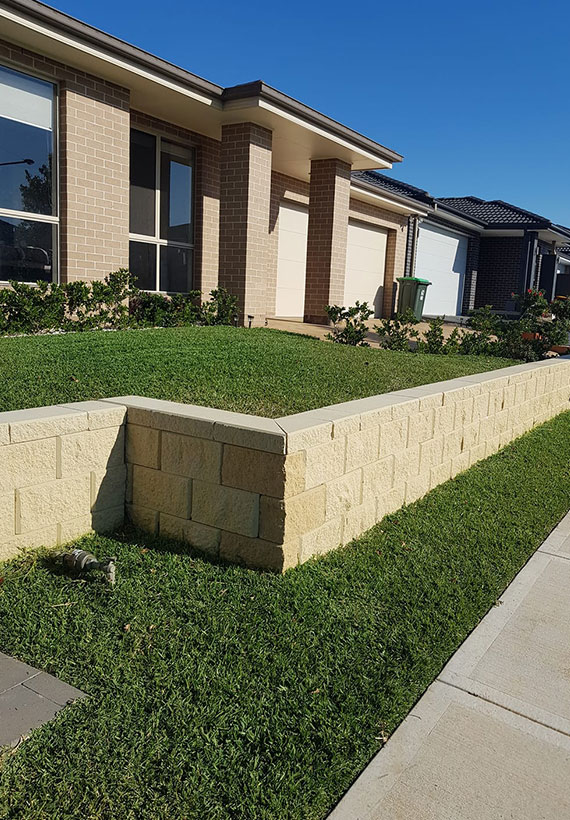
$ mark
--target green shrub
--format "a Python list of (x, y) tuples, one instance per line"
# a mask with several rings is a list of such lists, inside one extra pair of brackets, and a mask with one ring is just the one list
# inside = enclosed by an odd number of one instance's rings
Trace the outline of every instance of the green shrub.
[(370, 347), (366, 339), (368, 328), (366, 322), (374, 312), (365, 301), (361, 304), (358, 300), (355, 305), (348, 308), (332, 305), (325, 306), (325, 312), (333, 325), (332, 332), (327, 334), (327, 338), (337, 343), (353, 346)]
[(388, 350), (406, 351), (410, 350), (410, 341), (418, 338), (418, 333), (413, 327), (419, 323), (412, 310), (409, 308), (403, 313), (397, 313), (392, 319), (388, 318), (381, 320), (379, 325), (374, 328), (380, 337), (380, 346)]
[(11, 281), (11, 288), (0, 290), (0, 334), (31, 334), (49, 331), (77, 331), (108, 328), (143, 327), (169, 327), (199, 324), (234, 324), (237, 314), (237, 299), (222, 287), (211, 292), (211, 300), (201, 304), (199, 290), (170, 296), (142, 291), (135, 287), (135, 280), (128, 270), (122, 269), (94, 282), (79, 281), (62, 284), (39, 282), (33, 285)]

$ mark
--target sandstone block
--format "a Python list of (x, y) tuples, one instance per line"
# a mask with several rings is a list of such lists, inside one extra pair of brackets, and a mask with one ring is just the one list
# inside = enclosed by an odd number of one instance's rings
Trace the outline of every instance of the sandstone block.
[(4, 540), (11, 539), (15, 534), (15, 501), (14, 492), (1, 494), (0, 497), (0, 543)]
[(365, 503), (348, 510), (343, 517), (343, 543), (346, 544), (359, 537), (376, 523), (376, 510), (377, 506), (375, 500), (371, 499)]
[(160, 513), (159, 518), (159, 532), (161, 536), (185, 542), (210, 555), (217, 556), (219, 551), (221, 532), (218, 528), (210, 527), (197, 522), (179, 518), (164, 513)]
[(490, 393), (486, 391), (473, 398), (473, 405), (472, 420), (474, 423), (488, 416), (490, 403)]
[(420, 451), (419, 474), (430, 470), (432, 466), (435, 466), (441, 462), (443, 458), (443, 437), (422, 442), (420, 446)]
[(409, 420), (408, 416), (404, 416), (381, 426), (380, 431), (380, 440), (379, 457), (382, 458), (391, 454), (399, 453), (407, 446), (408, 426)]
[(9, 444), (10, 440), (9, 431), (9, 423), (0, 423), (0, 446), (4, 445)]
[[(228, 445), (224, 445), (221, 473), (223, 485), (271, 496), (283, 498), (287, 489), (288, 493), (302, 492), (304, 488), (304, 452), (300, 451), (287, 455), (271, 453)], [(209, 480), (216, 481), (215, 475), (213, 472)]]
[(312, 447), (306, 451), (306, 488), (309, 489), (341, 475), (344, 473), (346, 442), (346, 438), (332, 440), (326, 444)]
[(317, 529), (309, 533), (302, 535), (300, 539), (300, 564), (312, 557), (324, 554), (340, 546), (342, 541), (342, 519), (339, 517), (326, 522)]
[(136, 464), (156, 469), (160, 469), (160, 431), (147, 426), (143, 426), (129, 423), (126, 428), (126, 461), (130, 464)]
[(460, 454), (463, 438), (461, 430), (456, 430), (444, 436), (442, 458), (443, 462), (449, 461)]
[(409, 416), (408, 442), (408, 446), (419, 444), (433, 437), (434, 429), (434, 409), (429, 409), (424, 411), (420, 411)]
[(111, 427), (61, 436), (58, 440), (59, 456), (59, 475), (63, 478), (92, 469), (99, 467), (105, 467), (110, 468), (124, 464), (124, 427)]
[(396, 481), (407, 482), (410, 478), (419, 474), (420, 466), (420, 446), (416, 445), (408, 448), (395, 455), (394, 473)]
[(352, 433), (347, 436), (346, 454), (346, 461), (345, 468), (347, 473), (372, 462), (378, 459), (380, 431), (380, 427), (370, 427), (361, 431)]
[(292, 541), (302, 534), (317, 528), (325, 522), (326, 496), (326, 485), (321, 485), (285, 500), (261, 495), (260, 502), (260, 528), (259, 535), (263, 539), (278, 543), (284, 543)]
[(150, 509), (136, 505), (130, 504), (126, 506), (126, 515), (128, 520), (136, 527), (144, 531), (155, 535), (158, 531), (159, 511)]
[(137, 465), (133, 466), (133, 504), (173, 515), (182, 518), (189, 518), (191, 511), (191, 479), (166, 473)]
[(0, 543), (0, 560), (7, 560), (19, 556), (21, 552), (30, 549), (35, 549), (41, 547), (50, 547), (58, 545), (58, 526), (54, 524), (35, 531), (17, 535)]
[(200, 523), (231, 532), (256, 538), (259, 530), (259, 494), (206, 482), (196, 479), (193, 483), (192, 506), (192, 518)]
[(48, 481), (56, 478), (56, 438), (8, 445), (2, 449), (2, 469), (0, 469), (0, 493), (9, 492), (17, 487)]
[(362, 500), (362, 470), (360, 469), (344, 475), (326, 484), (326, 519), (335, 518), (354, 507), (359, 506)]
[(430, 490), (430, 473), (427, 472), (420, 475), (410, 477), (406, 483), (406, 491), (405, 500), (406, 504), (412, 503), (421, 498)]
[(466, 425), (471, 423), (473, 419), (474, 398), (468, 398), (457, 402), (456, 401), (455, 420), (455, 429), (460, 430)]
[(246, 537), (224, 531), (221, 535), (220, 550), (220, 558), (235, 563), (242, 563), (248, 566), (264, 569), (276, 572), (284, 572), (291, 567), (296, 566), (298, 562), (298, 543), (279, 545), (256, 538)]
[(277, 423), (287, 436), (286, 451), (290, 453), (315, 447), (327, 443), (332, 439), (333, 423), (319, 417), (317, 411), (309, 411), (305, 413), (301, 413), (276, 419)]
[(460, 454), (452, 459), (451, 472), (452, 477), (454, 477), (460, 473), (468, 469), (470, 465), (470, 453), (466, 451)]
[(489, 400), (488, 416), (493, 416), (499, 412), (503, 409), (504, 393), (504, 389), (490, 391)]
[(451, 470), (452, 466), (451, 459), (447, 461), (435, 466), (430, 469), (430, 490), (439, 485), (447, 481), (451, 478)]
[(404, 504), (405, 500), (406, 486), (403, 482), (399, 482), (389, 491), (378, 498), (377, 507), (377, 521), (382, 520), (385, 516), (393, 513), (400, 509)]
[(85, 474), (18, 489), (16, 493), (16, 533), (26, 533), (41, 529), (50, 524), (55, 524), (71, 519), (89, 515), (91, 506), (90, 474)]
[(434, 438), (436, 438), (447, 434), (455, 428), (455, 412), (456, 408), (454, 402), (437, 408), (434, 411)]
[(394, 470), (395, 458), (392, 454), (371, 464), (365, 466), (362, 470), (363, 479), (362, 490), (362, 499), (364, 503), (372, 499), (380, 497), (389, 491), (394, 486)]
[(469, 462), (470, 466), (477, 462), (482, 460), (486, 458), (487, 452), (487, 445), (486, 441), (481, 443), (477, 444), (470, 449), (470, 460)]
[(126, 495), (126, 466), (124, 465), (118, 467), (91, 472), (91, 498), (92, 510), (98, 511), (106, 509), (110, 509), (124, 504)]
[[(222, 444), (219, 442), (167, 432), (163, 432), (161, 450), (161, 469), (166, 472), (192, 478), (199, 478), (204, 481), (220, 482), (222, 458)], [(244, 457), (244, 468), (247, 460)]]

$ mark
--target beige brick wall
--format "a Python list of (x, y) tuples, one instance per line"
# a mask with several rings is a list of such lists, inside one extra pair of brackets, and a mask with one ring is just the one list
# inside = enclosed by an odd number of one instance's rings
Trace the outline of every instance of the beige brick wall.
[(20, 411), (0, 413), (0, 457), (2, 464), (0, 475), (0, 560), (17, 555), (21, 549), (62, 544), (91, 530), (108, 531), (123, 523), (126, 479), (124, 452), (124, 432), (125, 408), (101, 402), (80, 403)]
[(312, 160), (311, 169), (305, 299), (305, 320), (311, 322), (326, 322), (325, 304), (342, 304), (344, 297), (344, 289), (350, 191), (350, 165), (337, 159)]
[(272, 134), (266, 128), (250, 123), (236, 123), (223, 126), (221, 152), (219, 283), (238, 297), (241, 320), (247, 322), (247, 314), (255, 316), (254, 324), (263, 324), (266, 313), (266, 281), (270, 267), (277, 264), (269, 239), (272, 145)]
[(0, 59), (20, 69), (55, 82), (59, 87), (60, 268), (61, 282), (99, 279), (118, 267), (128, 267), (129, 121), (129, 94), (128, 90), (0, 40)]

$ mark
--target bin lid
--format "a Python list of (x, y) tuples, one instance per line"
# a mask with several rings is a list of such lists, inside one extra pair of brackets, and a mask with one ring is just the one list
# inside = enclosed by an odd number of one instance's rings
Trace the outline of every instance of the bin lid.
[(405, 277), (397, 277), (397, 281), (400, 282), (416, 282), (424, 284), (431, 285), (432, 283), (428, 280), (422, 278), (416, 277), (412, 277), (409, 276)]

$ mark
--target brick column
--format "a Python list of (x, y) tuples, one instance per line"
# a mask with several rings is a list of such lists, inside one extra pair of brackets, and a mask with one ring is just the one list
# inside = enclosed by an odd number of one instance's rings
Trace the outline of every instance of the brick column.
[(79, 74), (67, 78), (60, 86), (60, 181), (61, 225), (61, 278), (63, 282), (100, 279), (116, 269), (128, 267), (129, 219), (129, 90)]
[(254, 325), (263, 324), (266, 313), (266, 281), (269, 267), (274, 256), (270, 251), (269, 235), (272, 145), (272, 135), (270, 131), (253, 123), (236, 123), (223, 126), (221, 149), (220, 215), (219, 270), (219, 284), (238, 297), (240, 321), (247, 323), (248, 314), (254, 315)]
[(305, 310), (304, 321), (321, 323), (327, 321), (324, 307), (328, 304), (343, 304), (344, 293), (350, 188), (350, 165), (338, 159), (312, 160), (311, 169), (309, 215), (306, 272)]

